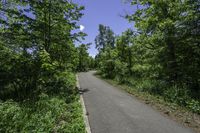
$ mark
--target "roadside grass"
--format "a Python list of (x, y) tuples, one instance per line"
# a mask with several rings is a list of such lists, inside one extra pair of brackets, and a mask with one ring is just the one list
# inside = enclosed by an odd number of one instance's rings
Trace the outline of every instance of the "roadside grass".
[(178, 122), (187, 127), (189, 127), (193, 129), (198, 133), (200, 133), (200, 115), (196, 113), (194, 113), (187, 108), (178, 105), (178, 104), (167, 101), (161, 96), (157, 95), (150, 94), (149, 92), (142, 91), (130, 85), (125, 84), (121, 84), (117, 81), (116, 80), (108, 79), (100, 75), (97, 73), (93, 74), (97, 77), (102, 79), (108, 83), (118, 88), (127, 92), (135, 97), (144, 103), (154, 108), (154, 109), (159, 111), (163, 115), (169, 117), (174, 120)]
[(9, 98), (4, 101), (0, 101), (0, 133), (86, 133), (82, 109), (80, 101), (80, 96), (78, 90), (75, 85), (76, 85), (76, 81), (75, 74), (70, 72), (65, 71), (54, 75), (55, 77), (48, 78), (46, 82), (44, 79), (44, 85), (40, 84), (35, 92), (30, 93), (30, 96), (22, 100), (17, 100)]
[(25, 101), (22, 103), (20, 103), (12, 101), (0, 102), (0, 132), (7, 132), (11, 133), (24, 132), (35, 132), (56, 133), (85, 133), (85, 127), (82, 116), (82, 110), (81, 105), (79, 101), (79, 97), (75, 95), (73, 100), (69, 102), (66, 102), (66, 98), (58, 96), (49, 96), (43, 93), (39, 96), (39, 100), (37, 102), (33, 103), (29, 101)]

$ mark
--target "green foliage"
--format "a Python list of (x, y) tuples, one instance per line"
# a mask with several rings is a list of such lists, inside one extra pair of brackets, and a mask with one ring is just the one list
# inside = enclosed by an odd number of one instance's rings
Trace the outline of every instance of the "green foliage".
[(193, 100), (187, 100), (186, 103), (186, 107), (193, 111), (194, 112), (200, 114), (200, 102), (192, 99)]
[[(136, 11), (132, 14), (127, 14), (126, 18), (131, 22), (134, 22), (136, 32), (129, 29), (124, 32), (115, 38), (115, 43), (111, 49), (105, 47), (106, 41), (102, 38), (106, 38), (105, 29), (101, 26), (100, 28), (104, 30), (99, 30), (99, 35), (95, 38), (98, 40), (95, 45), (99, 48), (99, 53), (95, 58), (102, 75), (107, 76), (105, 77), (115, 79), (120, 83), (124, 83), (135, 87), (137, 90), (146, 92), (164, 97), (165, 100), (179, 104), (179, 105), (187, 107), (193, 111), (198, 113), (199, 108), (200, 92), (199, 71), (200, 73), (200, 49), (199, 44), (200, 40), (199, 35), (199, 15), (199, 9), (198, 5), (199, 1), (189, 0), (181, 1), (177, 0), (173, 1), (169, 0), (160, 1), (150, 0), (132, 0), (131, 4), (138, 7)], [(103, 33), (104, 37), (102, 37)]]
[(19, 101), (29, 98), (37, 97), (38, 93), (45, 92), (58, 92), (60, 88), (70, 88), (65, 83), (66, 78), (62, 77), (63, 73), (76, 71), (78, 64), (78, 56), (77, 49), (74, 44), (74, 41), (86, 35), (83, 33), (73, 33), (70, 31), (77, 29), (78, 27), (77, 23), (82, 15), (81, 11), (84, 9), (83, 7), (68, 1), (54, 1), (50, 0), (40, 1), (26, 1), (20, 2), (16, 0), (11, 1), (2, 1), (1, 4), (3, 5), (0, 9), (1, 14), (0, 19), (0, 57), (1, 61), (0, 66), (0, 96), (2, 100), (11, 99)]
[(55, 74), (51, 75), (51, 78), (47, 77), (50, 75), (44, 76), (39, 80), (40, 85), (38, 87), (40, 93), (43, 92), (53, 95), (55, 94), (56, 95), (68, 96), (68, 94), (73, 94), (75, 93), (75, 89), (74, 91), (76, 81), (75, 76), (74, 74), (68, 71), (63, 71), (65, 72), (61, 72), (53, 73)]
[[(173, 1), (173, 2), (169, 0), (156, 2), (150, 0), (144, 1), (140, 0), (136, 2), (143, 8), (139, 8), (135, 13), (131, 15), (127, 15), (128, 21), (134, 21), (137, 29), (140, 33), (138, 38), (143, 40), (137, 40), (137, 43), (141, 43), (144, 48), (144, 55), (145, 55), (143, 60), (150, 64), (150, 65), (155, 64), (159, 65), (160, 70), (153, 69), (152, 74), (157, 73), (157, 75), (164, 80), (168, 81), (170, 85), (171, 84), (176, 83), (189, 84), (190, 88), (193, 92), (198, 93), (199, 91), (199, 84), (197, 83), (199, 75), (197, 66), (199, 66), (198, 60), (199, 52), (194, 52), (200, 50), (196, 46), (200, 40), (196, 36), (199, 28), (197, 17), (199, 16), (198, 11), (197, 1), (192, 1), (188, 0), (184, 1)], [(190, 57), (190, 61), (192, 65), (187, 65), (188, 57)], [(137, 48), (133, 50), (138, 51)], [(193, 26), (189, 25), (193, 23)], [(193, 54), (193, 56), (190, 55)], [(152, 55), (152, 57), (149, 56)]]
[(75, 46), (74, 42), (84, 37), (85, 33), (71, 31), (78, 29), (79, 27), (77, 23), (84, 13), (80, 12), (85, 8), (68, 0), (62, 1), (45, 0), (41, 1), (29, 1), (9, 0), (9, 1), (0, 1), (0, 61), (0, 100), (4, 100), (0, 102), (0, 132), (53, 132), (79, 133), (84, 132), (84, 125), (82, 119), (82, 114), (75, 87), (76, 81), (74, 73), (76, 72), (79, 58), (78, 50)]
[(114, 48), (115, 42), (114, 32), (113, 32), (109, 26), (105, 26), (101, 24), (99, 26), (99, 34), (96, 36), (95, 41), (96, 47), (100, 52), (101, 50), (104, 51), (107, 47), (111, 48)]
[(0, 132), (8, 132), (12, 133), (21, 132), (53, 132), (74, 133), (84, 133), (85, 131), (84, 125), (82, 117), (82, 112), (80, 102), (79, 104), (77, 97), (73, 102), (67, 103), (66, 103), (64, 98), (58, 97), (51, 97), (43, 93), (39, 96), (39, 100), (34, 105), (30, 106), (30, 102), (26, 101), (21, 104), (12, 101), (2, 102), (0, 104)]
[(164, 91), (164, 95), (163, 95), (165, 99), (165, 100), (169, 101), (173, 103), (176, 103), (180, 105), (184, 106), (188, 108), (192, 111), (196, 113), (200, 113), (200, 105), (199, 101), (193, 99), (188, 95), (192, 92), (188, 92), (190, 91), (184, 87), (173, 86), (169, 88), (168, 88)]
[(116, 54), (117, 54), (115, 50), (111, 50), (111, 49), (112, 48), (108, 47), (104, 50), (106, 51), (101, 51), (101, 53), (97, 58), (96, 60), (98, 61), (98, 66), (104, 75), (105, 77), (110, 78), (114, 78), (115, 76), (115, 66)]
[[(145, 92), (152, 95), (157, 97), (157, 96), (161, 97), (160, 96), (166, 101), (171, 103), (175, 103), (179, 105), (187, 108), (193, 112), (196, 113), (200, 114), (200, 104), (198, 100), (195, 100), (190, 97), (190, 93), (188, 89), (186, 87), (175, 85), (171, 87), (168, 87), (166, 83), (162, 81), (156, 80), (152, 80), (141, 78), (143, 79), (133, 78), (129, 78), (123, 83), (129, 86), (129, 90), (127, 90), (131, 92), (134, 91), (141, 92)], [(116, 80), (118, 83), (122, 83), (120, 81)]]
[(126, 77), (127, 79), (128, 72), (127, 65), (128, 67), (127, 63), (119, 62), (121, 61), (117, 60), (115, 62), (115, 69), (114, 70), (116, 74), (117, 72), (116, 79), (119, 83), (125, 83), (127, 81)]
[(89, 57), (89, 53), (87, 51), (89, 47), (90, 44), (84, 44), (80, 45), (77, 49), (78, 49), (79, 60), (78, 62), (77, 71), (86, 71), (90, 69), (94, 68), (94, 60), (90, 55)]

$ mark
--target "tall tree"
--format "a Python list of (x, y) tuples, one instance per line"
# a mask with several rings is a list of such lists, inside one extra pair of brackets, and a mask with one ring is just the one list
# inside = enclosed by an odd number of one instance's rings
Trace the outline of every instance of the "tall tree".
[[(1, 73), (0, 78), (1, 94), (2, 98), (10, 98), (23, 99), (28, 96), (32, 95), (32, 92), (37, 93), (43, 89), (41, 88), (46, 88), (46, 91), (51, 90), (56, 88), (56, 85), (59, 85), (61, 81), (58, 77), (61, 73), (67, 70), (70, 71), (75, 71), (77, 66), (77, 54), (74, 41), (83, 35), (83, 33), (78, 33), (72, 34), (71, 31), (78, 28), (77, 22), (83, 14), (81, 12), (84, 8), (75, 4), (70, 1), (55, 1), (51, 0), (35, 1), (26, 1), (10, 0), (8, 1), (2, 1), (0, 5), (0, 40), (1, 56), (0, 71)], [(8, 55), (8, 59), (4, 58)]]
[(128, 31), (123, 32), (121, 36), (119, 36), (116, 40), (116, 46), (118, 53), (119, 58), (121, 62), (124, 62), (128, 64), (128, 67), (127, 65), (129, 72), (130, 76), (132, 73), (132, 72), (131, 68), (133, 64), (132, 61), (132, 52), (131, 47), (133, 43), (134, 36), (134, 32), (130, 29), (126, 30)]
[[(136, 26), (137, 30), (140, 34), (138, 38), (140, 38), (139, 42), (143, 45), (141, 46), (146, 48), (145, 52), (153, 55), (152, 57), (146, 56), (152, 69), (153, 63), (159, 64), (159, 70), (153, 69), (152, 70), (153, 75), (158, 75), (157, 77), (166, 81), (171, 85), (176, 84), (186, 85), (193, 92), (192, 96), (200, 97), (196, 95), (200, 90), (198, 89), (200, 85), (199, 80), (200, 75), (198, 74), (200, 64), (198, 63), (200, 55), (199, 39), (199, 5), (199, 0), (196, 1), (192, 0), (179, 1), (179, 0), (172, 1), (168, 0), (155, 1), (151, 0), (132, 0), (132, 4), (139, 7), (135, 13), (131, 15), (127, 15), (128, 21), (134, 21)], [(189, 61), (191, 65), (187, 65)]]
[(114, 48), (115, 42), (114, 32), (110, 29), (110, 27), (102, 25), (101, 23), (99, 26), (99, 34), (96, 36), (95, 41), (96, 47), (99, 51), (104, 50), (105, 50), (106, 47)]
[(79, 61), (78, 68), (77, 66), (78, 71), (87, 71), (88, 70), (90, 66), (90, 62), (88, 61), (90, 61), (89, 54), (87, 51), (89, 47), (90, 44), (82, 44), (76, 49), (78, 49)]

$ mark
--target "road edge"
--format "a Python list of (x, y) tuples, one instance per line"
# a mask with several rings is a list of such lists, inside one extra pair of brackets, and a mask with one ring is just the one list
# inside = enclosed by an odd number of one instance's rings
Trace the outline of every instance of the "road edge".
[[(83, 97), (83, 94), (80, 94), (80, 101), (82, 106), (83, 116), (84, 121), (86, 130), (87, 133), (91, 133), (91, 130), (88, 117), (87, 115), (87, 111), (85, 105)], [(80, 86), (79, 81), (78, 74), (76, 74), (76, 86), (78, 89), (79, 90), (80, 90)]]
[[(117, 84), (116, 85), (117, 81), (111, 79), (107, 79), (103, 78), (102, 77), (98, 75), (93, 75), (97, 78), (109, 84), (119, 90), (138, 100), (140, 102), (145, 104), (154, 110), (158, 112), (163, 116), (177, 123), (183, 127), (186, 128), (190, 129), (193, 133), (200, 133), (199, 127), (196, 127), (196, 124), (197, 126), (199, 122), (195, 122), (195, 120), (194, 119), (195, 124), (193, 126), (190, 121), (188, 124), (187, 120), (185, 123), (185, 119), (186, 120), (191, 118), (181, 118), (177, 116), (176, 117), (176, 113), (180, 113), (183, 109), (184, 108), (180, 108), (180, 106), (176, 105), (178, 106), (176, 107), (181, 109), (175, 109), (179, 111), (171, 113), (167, 108), (171, 108), (168, 104), (167, 106), (167, 102), (165, 100), (166, 103), (159, 103), (159, 99), (158, 101), (154, 101), (156, 100), (151, 98), (153, 97), (156, 98), (156, 97), (151, 95), (150, 98), (143, 97), (144, 95), (139, 92), (135, 93), (127, 90), (127, 88), (129, 88), (126, 84), (124, 85)], [(159, 104), (163, 105), (161, 106), (165, 106), (168, 107), (163, 110), (160, 109)], [(188, 111), (184, 109), (184, 113), (182, 114), (185, 115), (191, 113), (191, 112)], [(194, 117), (194, 113), (192, 113), (192, 116)], [(197, 117), (196, 119), (198, 119)]]

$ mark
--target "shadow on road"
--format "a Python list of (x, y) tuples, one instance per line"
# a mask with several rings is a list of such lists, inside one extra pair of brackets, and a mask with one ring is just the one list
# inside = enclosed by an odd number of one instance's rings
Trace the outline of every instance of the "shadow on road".
[(90, 90), (86, 88), (84, 89), (85, 88), (80, 88), (79, 91), (80, 94), (83, 94), (89, 91), (90, 91)]

